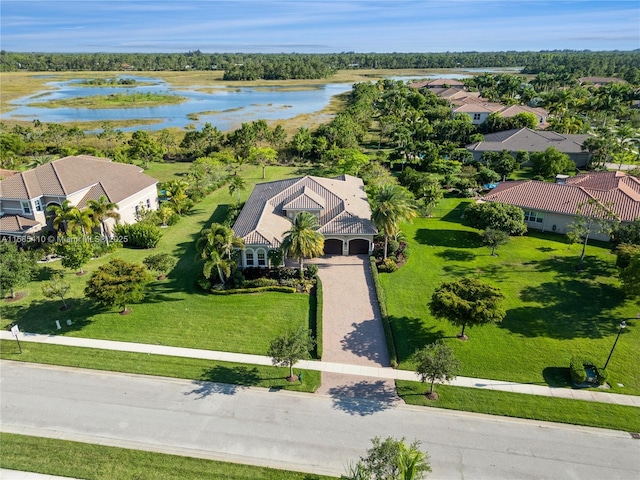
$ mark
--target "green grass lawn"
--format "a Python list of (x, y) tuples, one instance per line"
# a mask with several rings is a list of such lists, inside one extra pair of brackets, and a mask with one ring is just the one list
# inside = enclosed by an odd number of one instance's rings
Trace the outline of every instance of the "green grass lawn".
[(0, 464), (3, 468), (76, 478), (89, 478), (93, 480), (137, 480), (141, 479), (170, 480), (180, 479), (201, 480), (219, 479), (242, 480), (318, 480), (331, 478), (323, 476), (195, 458), (70, 441), (4, 433), (0, 433), (0, 441), (2, 445), (2, 453)]
[[(444, 199), (436, 212), (437, 217), (418, 219), (402, 228), (411, 246), (411, 258), (399, 271), (381, 277), (398, 352), (400, 368), (412, 369), (411, 354), (426, 344), (442, 339), (453, 347), (463, 366), (459, 375), (558, 386), (568, 385), (568, 364), (572, 354), (582, 354), (604, 364), (615, 340), (620, 320), (626, 320), (628, 326), (621, 336), (608, 368), (613, 393), (640, 394), (640, 335), (636, 315), (640, 308), (623, 297), (614, 265), (615, 257), (604, 244), (588, 245), (584, 271), (574, 272), (581, 246), (569, 246), (562, 235), (537, 233), (515, 238), (497, 250), (498, 257), (490, 257), (490, 250), (482, 245), (479, 231), (462, 224), (460, 217), (465, 201), (458, 199)], [(467, 275), (476, 277), (501, 289), (505, 296), (506, 317), (501, 324), (466, 329), (470, 341), (462, 342), (456, 338), (459, 328), (433, 318), (429, 312), (428, 303), (434, 290), (440, 283)]]
[[(89, 276), (78, 276), (66, 270), (65, 278), (73, 285), (68, 301), (72, 306), (71, 311), (59, 312), (61, 302), (45, 299), (41, 292), (41, 285), (53, 272), (63, 270), (59, 261), (40, 266), (38, 278), (20, 290), (27, 293), (26, 297), (14, 303), (2, 302), (2, 317), (0, 327), (4, 328), (16, 321), (22, 331), (40, 333), (55, 333), (64, 335), (261, 354), (265, 354), (272, 339), (288, 329), (310, 324), (310, 296), (302, 294), (288, 294), (272, 292), (244, 295), (222, 296), (207, 295), (195, 284), (202, 267), (195, 263), (196, 255), (194, 243), (203, 228), (224, 218), (229, 203), (233, 201), (225, 187), (207, 197), (176, 225), (163, 229), (163, 236), (157, 248), (152, 250), (121, 249), (112, 254), (91, 261), (85, 266), (89, 274), (104, 263), (115, 257), (139, 263), (144, 257), (153, 253), (167, 252), (180, 259), (166, 281), (155, 281), (150, 284), (146, 298), (138, 304), (131, 305), (132, 313), (126, 316), (118, 315), (118, 308), (102, 308), (83, 298), (83, 290)], [(261, 167), (245, 167), (243, 174), (249, 186), (243, 193), (244, 199), (248, 196), (254, 184), (263, 181)], [(266, 171), (269, 180), (298, 175), (295, 169), (283, 167), (269, 167)], [(172, 165), (154, 165), (149, 173), (162, 172), (167, 179), (181, 171), (178, 167), (171, 171)], [(55, 320), (61, 320), (63, 326), (68, 318), (74, 324), (56, 332)]]

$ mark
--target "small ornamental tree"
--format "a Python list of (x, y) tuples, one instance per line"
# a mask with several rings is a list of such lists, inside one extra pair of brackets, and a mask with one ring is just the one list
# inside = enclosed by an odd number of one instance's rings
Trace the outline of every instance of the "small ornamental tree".
[(473, 326), (500, 322), (507, 315), (501, 304), (504, 296), (498, 289), (473, 278), (465, 277), (455, 281), (445, 282), (439, 286), (433, 294), (429, 307), (431, 314), (438, 318), (444, 318), (453, 324), (463, 328), (458, 338), (467, 339), (465, 331), (466, 325)]
[(175, 266), (177, 262), (176, 258), (166, 253), (161, 253), (159, 254), (151, 255), (144, 258), (143, 263), (148, 269), (159, 273), (158, 280), (164, 279), (167, 272)]
[(628, 297), (633, 298), (640, 299), (640, 252), (630, 257), (630, 259), (626, 267), (620, 270), (620, 278), (622, 282), (622, 286), (625, 293)]
[(574, 172), (576, 168), (575, 164), (568, 155), (559, 151), (554, 147), (549, 147), (543, 152), (532, 153), (530, 159), (532, 171), (535, 175), (539, 175), (545, 178), (554, 178), (557, 174)]
[(578, 205), (575, 220), (568, 225), (569, 229), (567, 236), (570, 243), (582, 243), (582, 248), (580, 258), (576, 268), (581, 270), (584, 259), (589, 237), (594, 234), (610, 235), (615, 226), (618, 221), (616, 214), (612, 212), (611, 205), (604, 205), (595, 198), (591, 198), (585, 202)]
[(422, 383), (430, 381), (430, 391), (426, 394), (428, 398), (435, 400), (439, 397), (434, 391), (434, 383), (439, 382), (448, 381), (455, 378), (460, 368), (460, 362), (454, 357), (453, 350), (442, 342), (430, 344), (415, 353), (415, 359), (417, 364), (416, 371)]
[(483, 244), (491, 248), (491, 255), (496, 257), (495, 251), (498, 246), (508, 243), (510, 238), (508, 233), (503, 231), (490, 228), (486, 228), (482, 234), (482, 238)]
[(87, 297), (103, 305), (121, 307), (121, 314), (129, 314), (126, 304), (144, 299), (146, 285), (151, 280), (146, 268), (142, 265), (130, 263), (118, 258), (115, 258), (97, 269), (92, 275), (85, 288), (84, 292)]
[(398, 440), (388, 436), (384, 441), (379, 437), (374, 437), (372, 441), (372, 446), (367, 452), (367, 456), (361, 457), (359, 462), (354, 466), (348, 468), (348, 473), (340, 478), (348, 480), (423, 480), (431, 470), (428, 454), (420, 450), (420, 442), (416, 441), (406, 446), (404, 438)]
[(0, 242), (0, 288), (3, 292), (9, 290), (11, 294), (11, 298), (16, 299), (16, 293), (15, 289), (28, 283), (31, 279), (37, 267), (37, 263), (35, 259), (29, 252), (18, 250), (17, 246), (13, 243), (7, 242)]
[(55, 298), (60, 298), (63, 304), (62, 310), (67, 310), (69, 307), (66, 302), (65, 298), (71, 288), (70, 284), (64, 280), (64, 277), (62, 273), (56, 273), (50, 281), (43, 284), (42, 289), (43, 294), (45, 297), (50, 299)]
[(293, 374), (293, 366), (300, 360), (306, 359), (310, 358), (310, 352), (314, 347), (315, 343), (311, 336), (311, 332), (303, 326), (296, 330), (288, 332), (276, 338), (271, 342), (268, 354), (271, 358), (274, 366), (289, 367), (289, 375), (286, 380), (292, 382), (298, 380), (298, 376)]
[(94, 251), (93, 247), (90, 242), (85, 241), (81, 238), (77, 237), (63, 237), (63, 242), (59, 243), (56, 248), (56, 253), (62, 258), (61, 261), (62, 266), (73, 270), (77, 270), (77, 274), (80, 275), (84, 274), (83, 266), (92, 258)]
[(472, 203), (464, 210), (464, 216), (471, 226), (483, 230), (489, 228), (506, 232), (510, 235), (522, 235), (527, 232), (527, 227), (524, 221), (524, 212), (521, 208), (516, 206), (498, 202)]

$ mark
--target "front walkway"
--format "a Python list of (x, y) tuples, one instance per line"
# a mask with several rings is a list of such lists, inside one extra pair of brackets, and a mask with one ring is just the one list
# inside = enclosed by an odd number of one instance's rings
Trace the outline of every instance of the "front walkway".
[[(261, 365), (272, 365), (271, 358), (266, 356), (156, 345), (61, 336), (21, 333), (19, 339), (24, 342), (30, 342), (100, 349), (212, 360)], [(512, 382), (464, 377), (458, 377), (449, 383), (449, 385), (483, 389), (562, 398), (640, 407), (640, 396), (576, 389), (550, 387), (545, 385), (523, 384)], [(410, 371), (393, 369), (389, 367), (380, 367), (360, 365), (352, 365), (322, 361), (302, 361), (296, 364), (296, 368), (360, 377), (376, 378), (380, 380), (417, 380), (416, 374)], [(10, 331), (0, 331), (0, 340), (15, 340)]]

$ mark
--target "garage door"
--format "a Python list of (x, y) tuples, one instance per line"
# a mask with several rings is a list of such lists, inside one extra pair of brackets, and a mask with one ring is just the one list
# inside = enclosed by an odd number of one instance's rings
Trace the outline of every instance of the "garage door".
[(342, 240), (336, 239), (325, 239), (324, 244), (324, 254), (335, 254), (342, 255), (342, 247), (343, 243)]
[(349, 242), (349, 255), (362, 254), (369, 254), (369, 241), (362, 239), (354, 239)]

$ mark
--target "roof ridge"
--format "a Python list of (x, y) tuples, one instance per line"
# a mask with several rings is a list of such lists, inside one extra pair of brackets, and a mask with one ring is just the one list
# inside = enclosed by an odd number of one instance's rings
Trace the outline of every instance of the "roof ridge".
[[(65, 195), (68, 195), (69, 193), (63, 184), (56, 168), (55, 167), (54, 163), (55, 161), (51, 162), (50, 163), (51, 167), (54, 173), (56, 179), (61, 188), (61, 189)], [(59, 160), (63, 160), (65, 158), (70, 158), (68, 157), (64, 157), (63, 159), (59, 159)]]
[(32, 198), (31, 193), (25, 178), (25, 174), (29, 172), (34, 170), (28, 170), (24, 172), (20, 172), (20, 174), (19, 175), (24, 187), (27, 194), (27, 198), (30, 199)]

